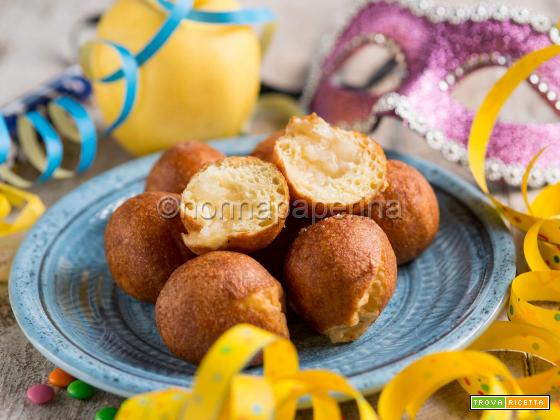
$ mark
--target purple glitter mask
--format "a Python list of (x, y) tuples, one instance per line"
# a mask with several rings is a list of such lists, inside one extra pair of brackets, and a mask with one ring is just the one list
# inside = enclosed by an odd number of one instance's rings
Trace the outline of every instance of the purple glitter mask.
[[(471, 72), (484, 66), (507, 66), (527, 53), (555, 43), (560, 45), (560, 31), (547, 16), (533, 14), (522, 8), (509, 8), (501, 5), (451, 8), (446, 6), (436, 6), (425, 0), (375, 1), (362, 2), (339, 32), (326, 42), (312, 66), (303, 99), (304, 104), (329, 121), (365, 130), (382, 116), (391, 115), (401, 120), (413, 130), (423, 136), (431, 147), (441, 151), (448, 160), (466, 163), (466, 147), (470, 129), (474, 116), (465, 106), (452, 97), (451, 90), (456, 83)], [(522, 124), (497, 122), (488, 150), (487, 175), (493, 181), (503, 179), (510, 185), (520, 185), (525, 166), (542, 147), (560, 141), (560, 123), (536, 124)], [(395, 49), (397, 61), (401, 60), (406, 67), (406, 74), (397, 90), (380, 96), (363, 90), (349, 89), (337, 83), (334, 76), (348, 58), (361, 48), (372, 43)], [(543, 65), (528, 81), (553, 109), (560, 112), (560, 59), (555, 59)], [(540, 159), (531, 176), (530, 185), (536, 187), (560, 181), (560, 147), (550, 147)]]

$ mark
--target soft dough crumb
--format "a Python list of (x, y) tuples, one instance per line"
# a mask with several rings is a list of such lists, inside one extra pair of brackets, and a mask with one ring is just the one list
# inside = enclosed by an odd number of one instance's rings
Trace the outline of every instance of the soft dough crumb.
[(284, 135), (277, 140), (274, 149), (274, 160), (287, 179), (293, 199), (300, 199), (312, 204), (319, 204), (331, 209), (338, 209), (352, 207), (361, 203), (366, 203), (386, 188), (386, 158), (382, 149), (376, 142), (363, 134), (331, 126), (315, 114), (303, 118), (293, 117), (286, 128)]
[[(208, 165), (203, 168), (191, 179), (182, 195), (181, 204), (181, 216), (188, 232), (183, 238), (186, 245), (197, 254), (220, 249), (231, 249), (248, 252), (265, 246), (273, 240), (282, 227), (289, 208), (289, 194), (285, 179), (275, 166), (253, 157), (230, 157)], [(258, 235), (266, 231), (270, 232), (264, 237)]]

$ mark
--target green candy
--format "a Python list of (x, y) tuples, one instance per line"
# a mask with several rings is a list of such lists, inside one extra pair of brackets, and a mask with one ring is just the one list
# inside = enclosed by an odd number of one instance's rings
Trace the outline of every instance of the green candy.
[(113, 420), (115, 417), (117, 413), (118, 409), (114, 407), (106, 407), (96, 412), (94, 420)]
[(82, 400), (86, 400), (92, 397), (95, 393), (95, 389), (90, 385), (86, 383), (79, 380), (74, 380), (67, 388), (67, 392), (69, 396), (73, 398)]

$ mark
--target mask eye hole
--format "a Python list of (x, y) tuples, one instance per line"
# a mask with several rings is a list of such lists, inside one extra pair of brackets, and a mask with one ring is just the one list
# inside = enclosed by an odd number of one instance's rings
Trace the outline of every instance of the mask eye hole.
[(340, 64), (338, 68), (331, 77), (331, 83), (336, 86), (349, 91), (355, 91), (366, 92), (376, 97), (382, 96), (384, 94), (398, 89), (406, 76), (406, 65), (404, 56), (398, 47), (389, 45), (381, 45), (371, 42), (363, 45), (355, 50)]
[[(500, 121), (525, 124), (532, 123), (540, 124), (558, 122), (558, 115), (554, 109), (556, 102), (560, 100), (560, 91), (555, 94), (558, 98), (554, 101), (540, 95), (528, 81), (519, 86), (507, 102), (500, 115)], [(505, 67), (497, 66), (487, 66), (472, 71), (456, 81), (450, 89), (451, 96), (462, 104), (473, 113), (477, 111), (487, 94), (495, 83), (506, 71)]]

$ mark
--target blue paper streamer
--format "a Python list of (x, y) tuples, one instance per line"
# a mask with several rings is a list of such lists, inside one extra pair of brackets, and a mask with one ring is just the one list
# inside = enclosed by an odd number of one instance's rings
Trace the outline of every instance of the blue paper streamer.
[[(253, 8), (249, 9), (244, 9), (220, 12), (190, 9), (184, 19), (205, 23), (209, 23), (227, 25), (252, 25), (266, 23), (275, 20), (275, 17), (271, 10), (267, 8)], [(167, 0), (158, 0), (158, 3), (170, 12), (173, 8), (175, 4)]]
[[(127, 119), (133, 108), (137, 96), (138, 80), (138, 65), (134, 56), (123, 45), (108, 41), (95, 41), (106, 45), (115, 50), (119, 56), (122, 66), (120, 70), (124, 77), (125, 83), (125, 95), (119, 116), (116, 119), (105, 131), (106, 135), (108, 135), (122, 124)], [(103, 78), (99, 81), (103, 82), (110, 83), (109, 79)]]
[(12, 135), (15, 133), (18, 116), (23, 112), (28, 112), (39, 108), (47, 104), (56, 98), (62, 95), (67, 96), (78, 101), (84, 101), (90, 98), (92, 91), (91, 83), (82, 76), (78, 66), (69, 67), (62, 75), (24, 96), (9, 104), (6, 109), (15, 107), (19, 110), (16, 112), (5, 112), (4, 119), (9, 131)]
[[(137, 67), (141, 67), (159, 51), (175, 31), (187, 13), (192, 8), (193, 0), (178, 0), (177, 3), (171, 4), (170, 13), (164, 23), (149, 42), (142, 49), (135, 57), (127, 49), (127, 53), (133, 57), (137, 63)], [(107, 83), (115, 82), (125, 77), (127, 83), (132, 82), (132, 79), (127, 78), (123, 67), (114, 73), (102, 79), (101, 81)], [(115, 46), (118, 45), (110, 41), (100, 41)]]
[[(52, 101), (49, 105), (61, 107), (73, 120), (77, 129), (81, 146), (80, 159), (75, 172), (82, 172), (88, 169), (93, 162), (96, 154), (97, 138), (95, 126), (86, 109), (78, 102), (66, 96), (62, 96)], [(45, 145), (45, 152), (46, 166), (41, 169), (41, 173), (36, 182), (43, 183), (50, 179), (61, 166), (63, 154), (62, 141), (58, 133), (49, 120), (36, 110), (25, 113), (20, 119), (26, 119)], [(0, 166), (8, 163), (11, 136), (4, 116), (0, 113)], [(18, 125), (23, 123), (19, 120)]]
[(54, 173), (61, 165), (63, 153), (62, 143), (59, 136), (50, 123), (37, 111), (31, 111), (21, 118), (27, 118), (31, 124), (40, 136), (45, 145), (47, 161), (45, 167), (37, 181), (41, 184), (51, 178)]
[(57, 99), (51, 104), (58, 106), (65, 110), (71, 117), (76, 125), (80, 137), (81, 147), (80, 159), (75, 172), (80, 173), (88, 169), (92, 164), (96, 155), (97, 143), (97, 137), (95, 125), (93, 121), (83, 106), (66, 96)]
[(10, 148), (10, 137), (8, 127), (4, 117), (2, 113), (0, 113), (0, 165), (4, 164), (8, 161)]

